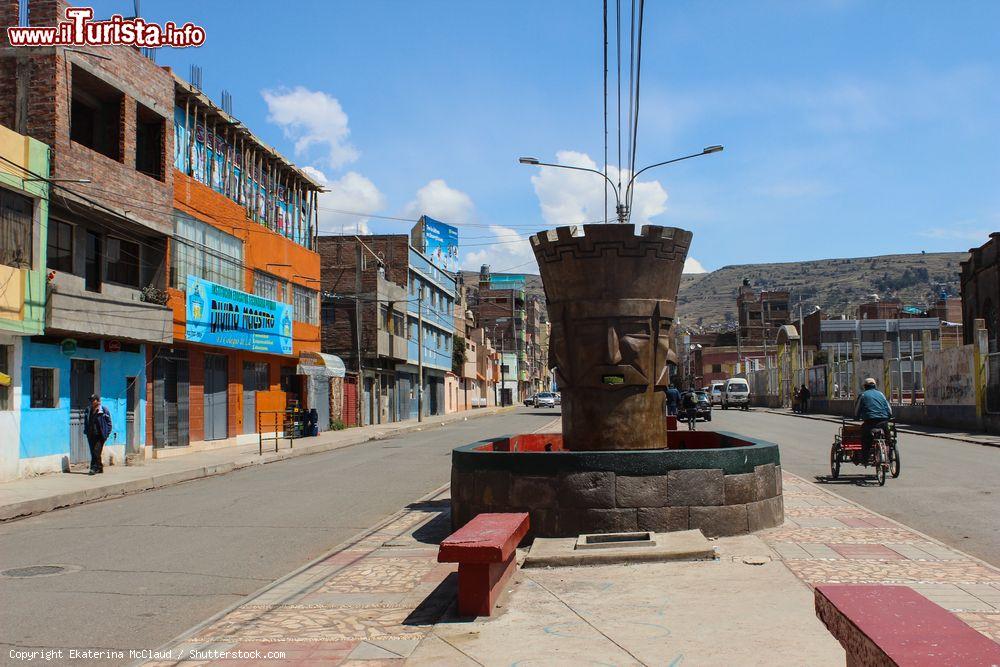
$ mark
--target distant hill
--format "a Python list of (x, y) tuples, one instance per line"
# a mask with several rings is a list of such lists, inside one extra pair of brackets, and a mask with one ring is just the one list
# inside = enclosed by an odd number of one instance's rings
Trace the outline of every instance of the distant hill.
[[(735, 265), (723, 267), (710, 273), (683, 275), (678, 298), (678, 314), (683, 324), (693, 329), (714, 330), (725, 328), (727, 319), (735, 320), (737, 291), (743, 280), (748, 278), (755, 289), (786, 290), (790, 291), (794, 311), (800, 295), (807, 305), (818, 305), (830, 315), (850, 314), (850, 308), (866, 301), (875, 293), (882, 299), (898, 297), (904, 304), (922, 306), (933, 303), (943, 289), (953, 296), (959, 296), (959, 263), (968, 257), (967, 253), (927, 253), (832, 259), (797, 262)], [(526, 273), (528, 292), (543, 295), (540, 276)], [(477, 285), (479, 273), (463, 271), (467, 284)]]
[(726, 266), (707, 274), (684, 274), (678, 299), (678, 312), (685, 325), (694, 328), (716, 329), (736, 316), (736, 298), (739, 287), (746, 278), (756, 290), (789, 290), (794, 309), (801, 295), (804, 304), (819, 305), (829, 315), (849, 315), (852, 307), (869, 300), (873, 293), (882, 299), (899, 298), (904, 304), (920, 306), (932, 304), (943, 290), (954, 297), (960, 294), (960, 262), (967, 258), (967, 253), (926, 253), (818, 260), (798, 262), (737, 265)]

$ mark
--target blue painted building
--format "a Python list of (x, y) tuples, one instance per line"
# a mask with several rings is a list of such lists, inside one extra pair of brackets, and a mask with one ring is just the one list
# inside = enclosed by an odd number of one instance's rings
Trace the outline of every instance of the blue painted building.
[(456, 279), (433, 263), (429, 258), (411, 246), (408, 253), (406, 334), (407, 338), (407, 362), (397, 366), (397, 394), (399, 402), (398, 413), (404, 418), (417, 418), (417, 402), (415, 392), (418, 374), (418, 332), (421, 309), (423, 324), (423, 412), (425, 416), (445, 414), (444, 377), (452, 368), (455, 319)]

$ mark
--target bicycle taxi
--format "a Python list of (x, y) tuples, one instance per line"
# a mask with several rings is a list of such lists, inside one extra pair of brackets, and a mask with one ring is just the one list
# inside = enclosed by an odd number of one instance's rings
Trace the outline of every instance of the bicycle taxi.
[(876, 479), (880, 487), (884, 485), (887, 474), (894, 478), (898, 478), (900, 473), (900, 460), (897, 444), (897, 434), (894, 420), (887, 420), (887, 428), (877, 428), (872, 431), (873, 442), (870, 460), (866, 462), (860, 461), (862, 446), (862, 425), (843, 418), (839, 434), (835, 436), (830, 455), (831, 479), (839, 479), (841, 464), (849, 463), (865, 467), (874, 467)]

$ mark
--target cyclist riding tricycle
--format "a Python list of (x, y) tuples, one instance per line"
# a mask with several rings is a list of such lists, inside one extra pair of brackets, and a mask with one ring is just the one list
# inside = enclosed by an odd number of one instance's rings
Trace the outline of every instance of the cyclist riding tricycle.
[(900, 460), (897, 444), (897, 435), (891, 409), (883, 394), (878, 390), (875, 379), (869, 378), (864, 382), (865, 390), (858, 398), (855, 417), (862, 420), (862, 424), (848, 424), (846, 418), (842, 423), (840, 434), (836, 436), (831, 447), (831, 477), (836, 480), (839, 476), (841, 463), (852, 463), (856, 465), (874, 466), (877, 480), (880, 486), (884, 485), (887, 471), (894, 479), (900, 475)]

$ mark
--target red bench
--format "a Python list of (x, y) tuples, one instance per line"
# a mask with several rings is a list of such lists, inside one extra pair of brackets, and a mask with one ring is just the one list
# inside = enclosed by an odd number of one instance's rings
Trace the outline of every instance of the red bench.
[(441, 542), (437, 562), (459, 563), (458, 610), (461, 616), (490, 616), (505, 584), (516, 568), (516, 547), (529, 531), (529, 515), (525, 513), (487, 513), (478, 515), (463, 527)]
[(978, 632), (949, 612), (906, 586), (856, 585), (822, 585), (815, 588), (815, 613), (847, 651), (847, 667), (904, 667), (958, 665), (965, 667), (1000, 665), (1000, 645)]

